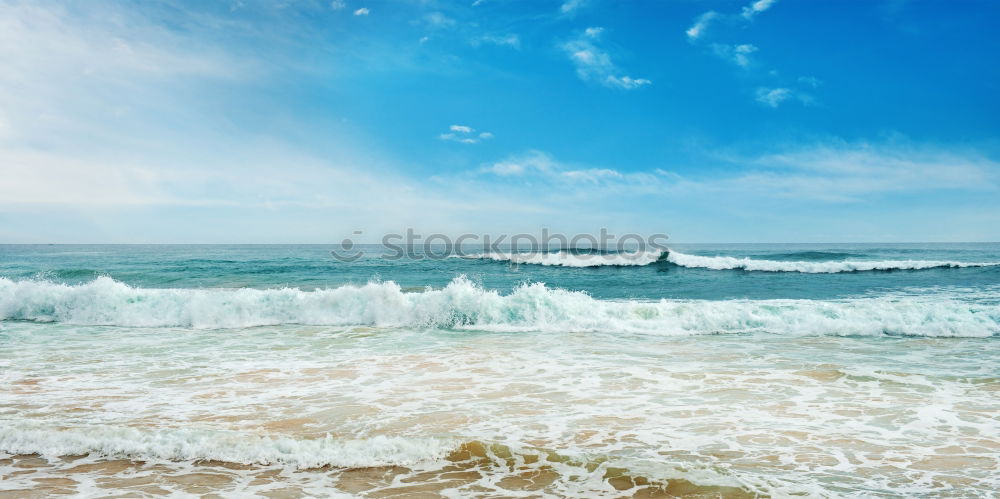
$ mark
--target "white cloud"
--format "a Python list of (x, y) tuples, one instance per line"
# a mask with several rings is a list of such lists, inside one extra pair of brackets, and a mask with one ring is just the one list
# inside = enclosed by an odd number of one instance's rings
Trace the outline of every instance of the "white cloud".
[(486, 35), (474, 38), (469, 42), (474, 46), (478, 46), (482, 44), (491, 44), (499, 46), (506, 46), (519, 49), (521, 42), (519, 36), (515, 34), (508, 34), (504, 35)]
[[(740, 14), (724, 15), (711, 11), (706, 12), (697, 17), (693, 25), (685, 32), (689, 40), (694, 43), (704, 40), (707, 28), (718, 19), (725, 20), (729, 24), (745, 25), (753, 20), (755, 16), (771, 8), (778, 0), (754, 0), (748, 5), (743, 7)], [(751, 55), (759, 50), (755, 45), (748, 43), (731, 45), (726, 43), (712, 43), (710, 47), (715, 55), (745, 69), (755, 66), (755, 61)], [(784, 83), (782, 87), (770, 88), (758, 88), (756, 92), (756, 101), (771, 107), (777, 107), (783, 102), (794, 96), (805, 104), (812, 104), (816, 100), (810, 95), (787, 88), (790, 84)], [(807, 79), (800, 78), (799, 82), (814, 87), (818, 86), (818, 80), (811, 77)], [(777, 76), (778, 72), (772, 69), (768, 72), (773, 76)]]
[(467, 144), (473, 144), (478, 143), (478, 140), (476, 139), (452, 133), (443, 133), (438, 136), (440, 140), (448, 141), (452, 141)]
[(769, 9), (778, 0), (757, 0), (742, 8), (742, 15), (745, 19), (750, 20), (756, 15)]
[(581, 181), (595, 184), (608, 179), (619, 179), (624, 178), (624, 175), (616, 170), (604, 168), (588, 168), (590, 169), (572, 170), (565, 171), (561, 173), (562, 177), (575, 181)]
[(698, 39), (703, 36), (711, 22), (718, 17), (718, 13), (712, 11), (708, 11), (697, 17), (694, 24), (685, 32), (688, 38), (693, 41)]
[(253, 60), (235, 56), (216, 44), (206, 43), (187, 33), (166, 30), (129, 11), (109, 11), (102, 3), (89, 4), (87, 9), (74, 11), (72, 6), (0, 2), (0, 73), (0, 109), (8, 126), (5, 135), (12, 147), (26, 144), (41, 149), (63, 146), (85, 149), (104, 143), (129, 144), (125, 131), (135, 133), (157, 127), (157, 122), (146, 117), (167, 114), (177, 118), (198, 112), (188, 106), (177, 106), (178, 87), (190, 88), (203, 83), (234, 84), (263, 74), (268, 70)]
[(472, 127), (464, 125), (450, 125), (449, 132), (440, 134), (438, 137), (440, 140), (457, 142), (467, 144), (475, 144), (485, 140), (493, 139), (494, 135), (489, 132), (474, 133), (476, 130)]
[(503, 160), (481, 168), (480, 171), (503, 176), (518, 176), (531, 173), (531, 174), (548, 173), (556, 170), (557, 164), (549, 155), (543, 152), (533, 150), (521, 155), (513, 156)]
[[(600, 193), (647, 195), (669, 199), (678, 195), (753, 198), (781, 197), (815, 203), (853, 203), (864, 199), (889, 193), (907, 192), (911, 193), (941, 190), (996, 191), (1000, 173), (1000, 164), (971, 151), (952, 151), (895, 144), (835, 142), (788, 147), (784, 152), (751, 156), (730, 156), (723, 159), (732, 166), (728, 174), (716, 172), (704, 177), (682, 175), (660, 168), (649, 171), (625, 172), (612, 168), (568, 165), (541, 151), (531, 151), (484, 166), (477, 172), (504, 178), (553, 193), (563, 188), (591, 199)], [(583, 185), (593, 186), (597, 191), (579, 191)]]
[(561, 13), (565, 14), (569, 14), (573, 12), (583, 6), (586, 2), (586, 0), (566, 0), (560, 7)]
[(605, 29), (602, 27), (587, 27), (584, 32), (587, 37), (594, 38), (598, 38)]
[(455, 20), (450, 18), (439, 12), (431, 12), (424, 16), (423, 20), (430, 26), (433, 28), (443, 28), (451, 26), (455, 24)]
[(362, 7), (354, 11), (353, 15), (358, 16), (366, 16), (370, 14), (370, 10), (367, 8)]
[(524, 173), (524, 167), (522, 164), (514, 162), (498, 162), (488, 167), (488, 170), (499, 175), (518, 175)]
[(802, 76), (798, 78), (799, 82), (809, 86), (815, 88), (819, 87), (822, 83), (822, 81), (815, 77), (811, 76)]
[(741, 44), (735, 46), (733, 51), (735, 55), (735, 61), (738, 65), (746, 67), (749, 63), (748, 54), (758, 51), (757, 47), (751, 44)]
[(548, 183), (566, 186), (581, 184), (600, 184), (608, 186), (619, 184), (636, 185), (650, 181), (652, 174), (644, 173), (636, 173), (626, 174), (611, 168), (579, 167), (558, 162), (548, 154), (541, 151), (533, 150), (526, 153), (509, 157), (501, 161), (480, 168), (479, 172), (497, 175), (503, 177), (518, 177), (535, 182), (542, 181)]
[(170, 192), (167, 185), (186, 175), (176, 170), (165, 170), (142, 165), (95, 162), (54, 154), (0, 150), (0, 161), (3, 165), (4, 182), (0, 182), (0, 203), (6, 205), (58, 204), (91, 206), (106, 205), (207, 204), (205, 199), (195, 200), (180, 198)]
[(834, 142), (795, 148), (781, 153), (764, 155), (743, 161), (760, 169), (743, 176), (739, 181), (759, 189), (774, 189), (789, 196), (840, 202), (858, 200), (869, 195), (893, 192), (918, 192), (940, 190), (995, 190), (1000, 164), (985, 158), (974, 152), (939, 149), (901, 144), (883, 144)]
[(771, 107), (776, 108), (782, 103), (792, 97), (793, 95), (791, 90), (787, 88), (773, 88), (759, 87), (756, 92), (756, 101)]
[(748, 67), (752, 61), (749, 55), (759, 50), (756, 46), (749, 44), (730, 45), (722, 44), (712, 44), (713, 52), (718, 56), (744, 68)]
[(766, 87), (758, 87), (755, 93), (757, 102), (773, 108), (777, 108), (783, 103), (791, 99), (794, 99), (803, 105), (809, 106), (816, 104), (815, 98), (809, 94), (797, 89), (782, 87), (776, 87), (772, 88)]
[(628, 76), (617, 77), (609, 74), (606, 81), (608, 85), (625, 89), (634, 89), (642, 86), (651, 84), (652, 83), (649, 79), (640, 78), (634, 79)]
[[(262, 210), (277, 206), (320, 207), (310, 214), (317, 223), (329, 214), (320, 208), (364, 201), (356, 194), (362, 190), (413, 204), (395, 214), (405, 216), (425, 195), (446, 201), (447, 195), (409, 192), (419, 182), (390, 172), (385, 160), (373, 154), (359, 154), (349, 138), (327, 143), (339, 161), (317, 160), (298, 145), (283, 145), (281, 133), (269, 134), (266, 139), (232, 125), (231, 108), (216, 105), (221, 94), (250, 83), (263, 85), (273, 68), (283, 73), (300, 69), (268, 51), (255, 60), (251, 54), (225, 52), (226, 44), (218, 44), (218, 25), (231, 27), (228, 19), (194, 17), (179, 31), (143, 15), (149, 9), (130, 9), (113, 2), (93, 2), (77, 9), (73, 4), (0, 2), (0, 118), (10, 125), (0, 144), (0, 214), (22, 213), (40, 229), (3, 227), (24, 241), (44, 232), (46, 240), (106, 242), (204, 240), (281, 240), (277, 233), (302, 223), (292, 212), (273, 216), (278, 222), (259, 226), (254, 234), (226, 231), (227, 223), (194, 228), (187, 210), (181, 216), (176, 208), (195, 209), (205, 221), (227, 216), (232, 205)], [(358, 135), (357, 129), (335, 125), (344, 136)], [(299, 240), (314, 237), (302, 230), (292, 237)], [(288, 171), (278, 171), (277, 164), (296, 165)], [(80, 218), (67, 222), (59, 212)], [(366, 214), (359, 209), (352, 214), (362, 220)], [(126, 207), (143, 206), (142, 213)], [(225, 132), (216, 125), (227, 122)], [(382, 217), (372, 212), (370, 220)]]
[(333, 10), (341, 10), (345, 8), (346, 8), (346, 2), (343, 0), (331, 0), (330, 4), (330, 8)]
[(562, 48), (567, 54), (575, 66), (578, 77), (585, 81), (595, 82), (605, 86), (624, 89), (632, 89), (651, 84), (650, 80), (643, 78), (636, 78), (626, 75), (620, 75), (621, 71), (613, 62), (608, 52), (597, 45), (594, 33), (599, 34), (603, 28), (588, 28), (583, 36), (563, 44)]

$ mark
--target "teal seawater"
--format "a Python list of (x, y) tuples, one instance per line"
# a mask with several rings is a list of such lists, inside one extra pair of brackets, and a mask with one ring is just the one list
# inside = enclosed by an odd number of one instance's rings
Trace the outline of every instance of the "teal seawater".
[[(4, 245), (0, 254), (0, 492), (18, 496), (178, 495), (387, 497), (421, 493), (424, 497), (660, 497), (699, 494), (703, 497), (996, 497), (1000, 478), (1000, 244), (677, 245), (667, 254), (473, 252), (465, 257), (387, 259), (381, 246), (361, 246), (366, 255), (351, 263), (330, 256), (336, 245), (202, 246)], [(484, 449), (475, 460), (468, 449)]]
[(833, 299), (915, 289), (978, 288), (1000, 285), (1000, 243), (920, 244), (672, 245), (674, 250), (690, 255), (748, 258), (752, 260), (818, 263), (829, 262), (923, 262), (998, 263), (990, 267), (938, 268), (826, 273), (775, 272), (692, 268), (661, 261), (641, 266), (602, 265), (589, 267), (570, 267), (522, 264), (482, 259), (383, 258), (392, 252), (380, 246), (358, 246), (365, 256), (351, 263), (334, 259), (329, 251), (342, 249), (336, 245), (0, 245), (0, 276), (13, 280), (36, 279), (79, 285), (103, 275), (134, 287), (163, 288), (267, 288), (290, 287), (306, 290), (366, 283), (373, 280), (394, 281), (406, 290), (420, 290), (427, 286), (442, 288), (461, 274), (489, 289), (507, 292), (524, 283), (542, 282), (549, 287), (585, 292), (598, 299)]

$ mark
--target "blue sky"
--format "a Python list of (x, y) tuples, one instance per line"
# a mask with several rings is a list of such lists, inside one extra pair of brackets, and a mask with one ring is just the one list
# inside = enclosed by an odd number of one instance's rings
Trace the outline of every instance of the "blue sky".
[(0, 242), (307, 243), (336, 242), (358, 230), (372, 243), (389, 231), (501, 233), (552, 231), (665, 233), (688, 242), (1000, 241), (1000, 50), (1000, 3), (907, 1), (846, 2), (801, 0), (620, 2), (607, 0), (510, 1), (280, 1), (0, 2)]

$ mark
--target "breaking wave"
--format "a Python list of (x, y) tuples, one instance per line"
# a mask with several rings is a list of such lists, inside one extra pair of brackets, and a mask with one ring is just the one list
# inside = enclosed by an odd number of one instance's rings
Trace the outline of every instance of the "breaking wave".
[(31, 280), (15, 281), (0, 277), (0, 319), (136, 327), (230, 328), (290, 324), (342, 326), (421, 327), (502, 331), (569, 331), (630, 332), (665, 335), (681, 335), (760, 332), (796, 335), (896, 335), (986, 337), (1000, 334), (1000, 304), (964, 301), (947, 295), (891, 296), (837, 300), (698, 300), (620, 301), (595, 299), (585, 293), (549, 288), (542, 283), (524, 284), (507, 294), (483, 288), (460, 276), (443, 288), (407, 293), (394, 282), (376, 282), (310, 291), (295, 289), (158, 289), (134, 288), (105, 276), (85, 284), (71, 285)]
[[(308, 439), (279, 436), (265, 436), (242, 432), (186, 429), (141, 429), (130, 427), (98, 426), (63, 428), (22, 423), (0, 428), (0, 451), (16, 455), (37, 455), (54, 460), (62, 456), (88, 456), (106, 459), (126, 459), (139, 462), (170, 461), (210, 466), (220, 462), (244, 465), (272, 465), (301, 470), (324, 468), (349, 469), (405, 466), (404, 474), (432, 479), (461, 471), (479, 478), (475, 483), (481, 487), (494, 485), (492, 481), (505, 476), (519, 477), (543, 474), (556, 480), (552, 487), (558, 495), (615, 496), (649, 493), (654, 496), (695, 495), (699, 497), (721, 497), (748, 498), (758, 496), (738, 479), (703, 469), (688, 471), (671, 468), (657, 470), (662, 477), (646, 477), (627, 468), (611, 466), (614, 456), (567, 456), (548, 449), (479, 440), (463, 440), (456, 438), (417, 438), (377, 436), (367, 439), (341, 440), (331, 437)], [(512, 490), (518, 490), (516, 484), (507, 484), (497, 491), (509, 495)], [(535, 484), (528, 480), (526, 491), (537, 491)], [(468, 495), (467, 491), (459, 489), (461, 496)]]
[(919, 270), (939, 268), (1000, 267), (1000, 262), (975, 262), (908, 260), (823, 260), (829, 258), (856, 256), (845, 253), (815, 252), (801, 252), (774, 256), (779, 257), (800, 258), (806, 260), (775, 260), (731, 257), (727, 256), (707, 256), (691, 255), (671, 250), (667, 252), (655, 251), (611, 253), (584, 253), (568, 251), (509, 253), (487, 253), (463, 256), (461, 258), (488, 260), (521, 264), (573, 267), (630, 266), (645, 266), (660, 262), (665, 262), (683, 267), (716, 270), (736, 270), (774, 272), (829, 273), (905, 270)]
[(663, 256), (661, 251), (612, 253), (606, 252), (583, 252), (562, 250), (555, 252), (487, 253), (462, 256), (462, 258), (499, 261), (517, 264), (532, 264), (550, 266), (581, 267), (616, 266), (645, 266), (657, 261)]
[(699, 256), (670, 251), (665, 260), (678, 266), (716, 270), (736, 270), (778, 272), (822, 273), (905, 270), (917, 270), (937, 268), (955, 268), (1000, 266), (1000, 262), (988, 262), (982, 263), (970, 262), (912, 260), (871, 260), (797, 261), (763, 260), (722, 256)]

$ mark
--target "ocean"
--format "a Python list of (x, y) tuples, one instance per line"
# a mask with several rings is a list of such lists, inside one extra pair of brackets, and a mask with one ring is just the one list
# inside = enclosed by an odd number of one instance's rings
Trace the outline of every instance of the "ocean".
[(669, 252), (520, 251), (392, 259), (378, 246), (359, 246), (357, 261), (337, 260), (325, 245), (2, 245), (0, 253), (0, 497), (84, 496), (369, 497), (997, 497), (1000, 485), (1000, 244), (671, 244)]

